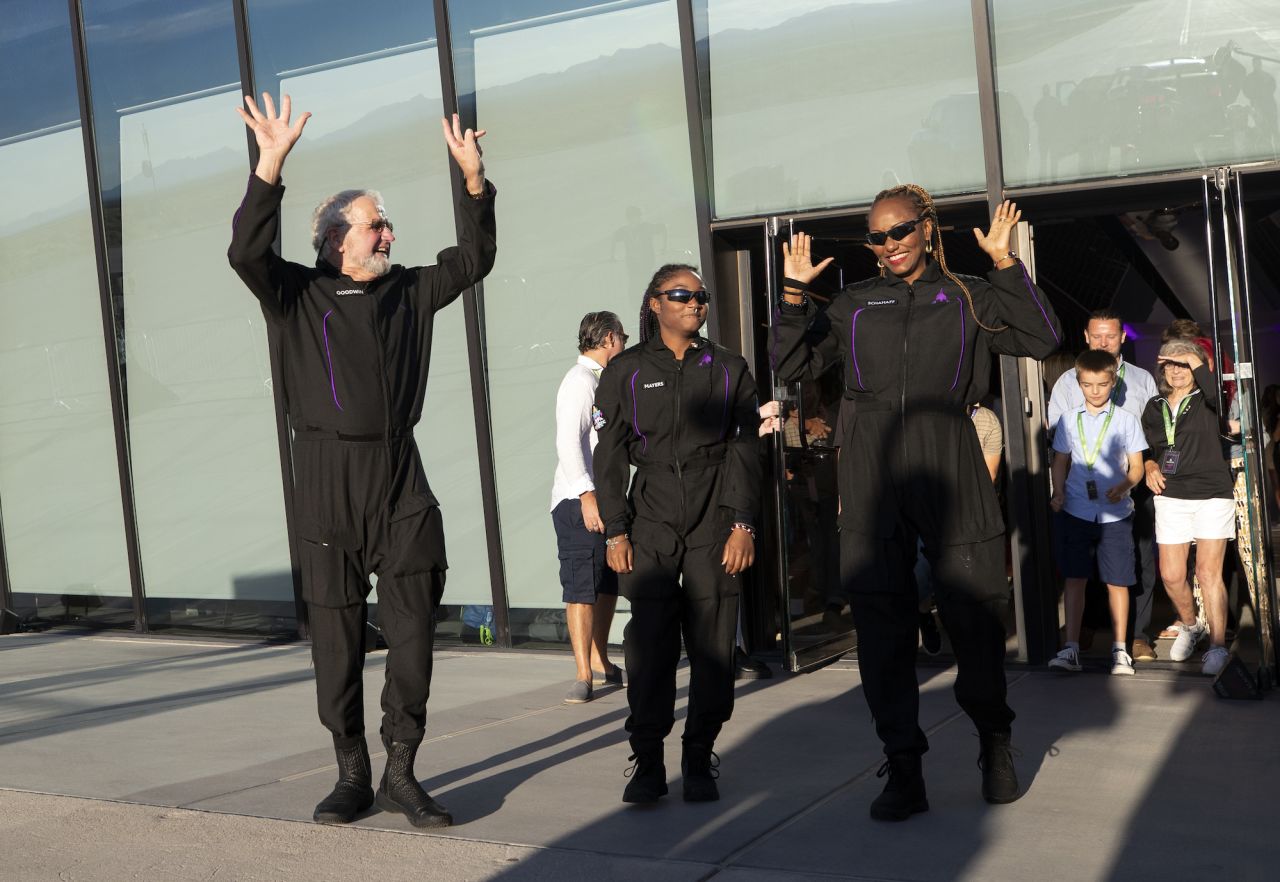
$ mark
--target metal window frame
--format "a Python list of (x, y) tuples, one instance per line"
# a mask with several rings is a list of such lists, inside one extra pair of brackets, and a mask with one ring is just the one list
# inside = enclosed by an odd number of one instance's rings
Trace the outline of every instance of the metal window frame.
[(141, 634), (149, 633), (144, 576), (141, 565), (127, 428), (113, 305), (101, 183), (99, 170), (83, 14), (80, 0), (68, 0), (68, 4), (90, 211), (109, 384), (128, 566), (134, 610), (134, 632)]
[[(713, 217), (711, 172), (708, 156), (710, 123), (708, 114), (704, 113), (694, 7), (694, 0), (677, 0), (676, 5), (679, 31), (683, 86), (687, 120), (694, 199), (695, 223), (698, 238), (699, 264), (703, 277), (711, 291), (718, 291), (711, 223)], [(719, 302), (713, 299), (713, 307), (710, 312), (707, 331), (712, 339), (720, 339), (721, 318)]]
[[(300, 549), (296, 526), (293, 464), (291, 439), (292, 435), (287, 409), (283, 379), (285, 375), (279, 332), (270, 322), (266, 322), (278, 448), (280, 463), (287, 538), (295, 605), (295, 618), (299, 638), (307, 639), (309, 635), (309, 624), (306, 604), (303, 598), (300, 559)], [(248, 19), (247, 0), (232, 0), (233, 14), (242, 95), (256, 95), (256, 84)], [(246, 127), (245, 132), (250, 173), (256, 168), (258, 151), (252, 131)], [(278, 227), (275, 246), (280, 249), (280, 231)]]
[[(484, 330), (484, 281), (463, 293), (462, 305), (464, 309), (479, 471), (495, 628), (495, 643), (504, 649), (512, 646), (509, 605), (496, 482), (496, 467), (489, 402), (486, 340)], [(474, 92), (466, 102), (459, 101), (454, 66), (453, 39), (446, 0), (434, 0), (437, 48), (444, 108), (455, 108), (464, 127), (477, 128), (477, 113)], [(459, 235), (463, 229), (457, 205), (465, 186), (460, 173), (449, 159), (449, 168), (455, 207), (455, 228)], [(466, 54), (468, 59), (474, 59), (474, 52)]]

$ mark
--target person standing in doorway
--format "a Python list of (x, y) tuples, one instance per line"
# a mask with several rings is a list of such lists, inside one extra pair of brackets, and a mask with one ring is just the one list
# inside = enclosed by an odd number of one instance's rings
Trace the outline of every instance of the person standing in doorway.
[[(451, 825), (452, 815), (421, 788), (412, 769), (423, 737), (432, 670), (434, 629), (447, 569), (441, 511), (425, 475), (412, 430), (421, 417), (428, 376), (434, 316), (489, 272), (496, 256), (495, 189), (486, 181), (478, 140), (485, 133), (461, 128), (458, 116), (442, 121), (447, 148), (462, 175), (458, 244), (439, 253), (435, 266), (408, 267), (390, 263), (394, 229), (377, 191), (346, 189), (322, 201), (312, 216), (312, 242), (317, 254), (313, 267), (285, 261), (274, 250), (283, 195), (282, 169), (310, 114), (291, 122), (291, 98), (283, 95), (279, 114), (270, 95), (264, 93), (262, 108), (248, 95), (239, 114), (254, 134), (260, 155), (234, 223), (228, 261), (261, 305), (266, 320), (283, 344), (283, 383), (294, 438), (294, 486), (303, 597), (307, 604), (320, 720), (332, 735), (340, 778), (331, 793), (314, 808), (315, 822), (348, 823), (375, 802), (384, 810), (403, 814), (417, 828)], [(379, 619), (388, 647), (380, 733), (387, 752), (386, 768), (375, 796), (364, 725), (363, 672), (370, 573), (378, 576)]]
[(623, 350), (628, 338), (616, 314), (604, 311), (585, 314), (578, 331), (578, 358), (558, 387), (555, 410), (557, 462), (552, 490), (551, 513), (556, 535), (564, 603), (577, 677), (563, 701), (574, 705), (592, 700), (594, 687), (622, 684), (622, 671), (608, 660), (607, 645), (618, 594), (617, 575), (606, 564), (604, 528), (597, 501), (592, 458), (602, 417), (593, 402), (602, 370)]

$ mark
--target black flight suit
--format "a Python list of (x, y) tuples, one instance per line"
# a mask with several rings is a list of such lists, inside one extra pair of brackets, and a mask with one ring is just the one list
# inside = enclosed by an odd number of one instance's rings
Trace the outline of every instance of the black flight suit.
[(357, 283), (321, 258), (312, 268), (280, 259), (274, 250), (283, 185), (269, 185), (253, 174), (234, 223), (228, 261), (258, 300), (282, 347), (285, 397), (294, 430), (295, 508), (299, 538), (304, 598), (308, 605), (320, 719), (342, 749), (364, 739), (362, 679), (368, 574), (378, 575), (380, 623), (389, 648), (382, 702), (384, 739), (417, 744), (423, 736), (432, 665), (433, 622), (447, 567), (441, 514), (426, 478), (411, 430), (420, 418), (428, 376), (434, 314), (490, 272), (496, 251), (493, 187), (487, 183), (483, 198), (462, 197), (459, 244), (440, 252), (435, 266), (407, 268), (397, 264), (377, 280)]
[(939, 611), (957, 658), (956, 700), (984, 734), (1007, 732), (1015, 715), (1006, 703), (1004, 607), (1007, 601), (1002, 515), (966, 407), (986, 395), (993, 353), (1043, 358), (1060, 345), (1060, 326), (1050, 304), (1019, 264), (989, 273), (989, 281), (963, 276), (983, 325), (1008, 329), (994, 334), (977, 326), (961, 291), (932, 259), (914, 285), (890, 274), (847, 286), (821, 314), (813, 304), (780, 304), (774, 354), (778, 375), (789, 382), (841, 366), (845, 389), (839, 473), (842, 580), (850, 593), (865, 694), (887, 754), (924, 752), (929, 745), (918, 724), (918, 685), (915, 674), (918, 616), (911, 573), (919, 537), (932, 568)]
[[(631, 618), (625, 630), (624, 649), (630, 711), (626, 726), (634, 753), (656, 753), (674, 724), (675, 680), (682, 632), (692, 671), (684, 743), (710, 749), (734, 705), (733, 662), (741, 579), (727, 575), (721, 562), (724, 546), (735, 521), (756, 527), (762, 477), (756, 387), (742, 357), (698, 337), (680, 362), (657, 335), (617, 355), (602, 372), (595, 401), (605, 420), (594, 453), (597, 495), (607, 537), (629, 532), (634, 556), (633, 572), (620, 576), (620, 592), (631, 601)], [(627, 493), (632, 464), (638, 469)]]

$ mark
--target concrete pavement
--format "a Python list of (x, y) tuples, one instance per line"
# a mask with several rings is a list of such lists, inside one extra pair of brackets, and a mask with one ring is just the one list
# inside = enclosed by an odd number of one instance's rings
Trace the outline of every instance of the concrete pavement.
[[(569, 655), (470, 650), (438, 652), (428, 730), (416, 769), (425, 786), (454, 813), (457, 824), (443, 833), (416, 832), (402, 817), (373, 812), (347, 828), (314, 826), (309, 814), (335, 778), (327, 736), (315, 721), (308, 647), (46, 633), (0, 639), (0, 880), (394, 879), (439, 880), (715, 879), (719, 882), (830, 880), (1201, 879), (1274, 880), (1280, 873), (1271, 807), (1280, 793), (1280, 765), (1273, 756), (1280, 701), (1226, 702), (1213, 698), (1207, 678), (1148, 670), (1131, 679), (1010, 670), (1019, 774), (1028, 793), (1011, 807), (989, 807), (978, 797), (977, 740), (952, 700), (950, 669), (922, 666), (922, 720), (933, 746), (924, 761), (932, 811), (900, 825), (871, 822), (865, 807), (878, 791), (880, 755), (853, 662), (807, 674), (739, 684), (737, 709), (720, 742), (722, 802), (697, 805), (679, 801), (679, 739), (669, 739), (667, 762), (674, 795), (651, 809), (619, 802), (627, 760), (625, 694), (616, 690), (578, 707), (559, 702), (574, 670)], [(365, 717), (375, 729), (384, 653), (368, 656)], [(373, 735), (375, 776), (384, 759)], [(687, 671), (680, 675), (682, 713)]]

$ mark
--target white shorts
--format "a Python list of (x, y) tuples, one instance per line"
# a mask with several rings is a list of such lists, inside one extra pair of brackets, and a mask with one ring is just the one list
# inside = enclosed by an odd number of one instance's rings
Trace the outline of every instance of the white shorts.
[(1158, 544), (1186, 544), (1198, 539), (1235, 539), (1235, 499), (1221, 498), (1194, 500), (1156, 496), (1154, 500), (1156, 540)]

